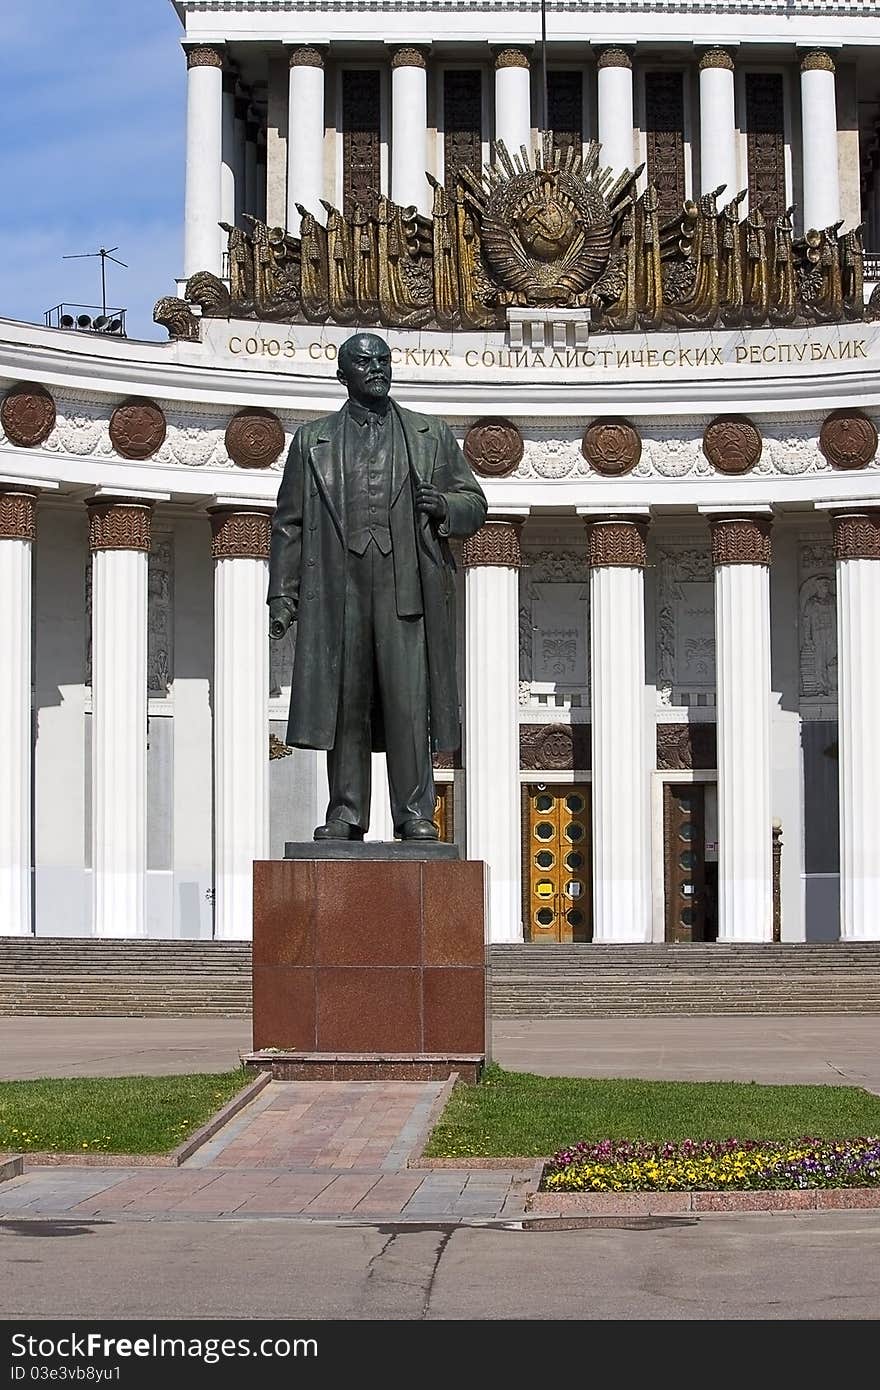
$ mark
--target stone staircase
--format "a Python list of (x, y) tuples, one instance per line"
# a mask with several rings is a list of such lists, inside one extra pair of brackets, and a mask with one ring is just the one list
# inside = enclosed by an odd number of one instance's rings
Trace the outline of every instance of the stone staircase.
[(590, 945), (510, 944), (490, 947), (492, 1015), (498, 1018), (596, 1017), (644, 1015), (766, 1014), (825, 1014), (880, 1013), (880, 942), (876, 943), (782, 944)]
[(27, 1015), (156, 1017), (160, 1016), (249, 1017), (251, 1009), (251, 943), (177, 940), (128, 940), (0, 937), (0, 1016)]
[[(493, 945), (488, 952), (492, 1014), (499, 1018), (557, 1018), (700, 1014), (880, 1014), (880, 942), (816, 944), (571, 945), (527, 944)], [(248, 1017), (251, 1009), (251, 944), (234, 942), (0, 937), (0, 1015)]]

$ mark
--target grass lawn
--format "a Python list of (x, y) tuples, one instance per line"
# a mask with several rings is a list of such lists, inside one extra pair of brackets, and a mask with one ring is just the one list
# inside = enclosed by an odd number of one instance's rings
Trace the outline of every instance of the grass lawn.
[(82, 1152), (152, 1154), (169, 1152), (196, 1130), (253, 1077), (241, 1068), (226, 1073), (165, 1076), (45, 1079), (0, 1082), (0, 1150), (19, 1152)]
[(742, 1138), (746, 1139), (849, 1138), (880, 1134), (880, 1098), (857, 1088), (836, 1086), (769, 1086), (752, 1083), (700, 1083), (554, 1078), (508, 1072), (492, 1064), (478, 1086), (457, 1086), (424, 1151), (428, 1157), (501, 1156), (547, 1156), (583, 1140), (622, 1139), (669, 1140)]

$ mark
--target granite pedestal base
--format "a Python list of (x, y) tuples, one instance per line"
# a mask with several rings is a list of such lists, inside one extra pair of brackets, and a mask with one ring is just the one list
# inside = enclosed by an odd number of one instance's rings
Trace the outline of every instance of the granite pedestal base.
[(253, 988), (253, 1065), (283, 1067), (290, 1077), (389, 1079), (440, 1077), (455, 1071), (474, 1080), (487, 1053), (485, 945), (485, 869), (482, 862), (435, 858), (403, 859), (391, 853), (382, 858), (292, 858), (254, 863)]

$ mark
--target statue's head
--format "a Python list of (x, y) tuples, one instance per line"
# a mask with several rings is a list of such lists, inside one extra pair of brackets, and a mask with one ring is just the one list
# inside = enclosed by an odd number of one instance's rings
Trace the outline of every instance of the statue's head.
[(365, 332), (356, 334), (348, 338), (339, 348), (337, 377), (347, 388), (350, 398), (366, 406), (374, 405), (388, 396), (392, 375), (390, 350), (386, 342), (375, 334)]

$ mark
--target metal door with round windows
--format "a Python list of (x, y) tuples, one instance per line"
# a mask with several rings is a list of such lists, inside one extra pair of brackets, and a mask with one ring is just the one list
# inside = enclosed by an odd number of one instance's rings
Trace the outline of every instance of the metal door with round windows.
[(679, 784), (667, 783), (664, 788), (664, 818), (666, 901), (666, 940), (674, 942), (702, 941), (706, 939), (705, 844), (705, 786), (697, 783)]
[(591, 871), (589, 787), (534, 784), (528, 788), (528, 836), (524, 880), (528, 887), (528, 918), (530, 939), (534, 941), (590, 941), (592, 933), (590, 878)]

